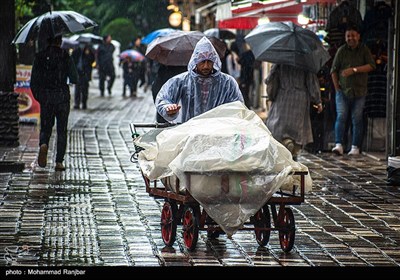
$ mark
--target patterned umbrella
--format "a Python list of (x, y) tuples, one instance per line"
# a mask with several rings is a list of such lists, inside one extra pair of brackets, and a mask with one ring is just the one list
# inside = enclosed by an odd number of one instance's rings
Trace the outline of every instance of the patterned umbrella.
[(125, 59), (125, 58), (129, 57), (133, 60), (131, 61), (139, 62), (143, 61), (145, 58), (145, 56), (139, 52), (135, 50), (129, 49), (124, 51), (119, 55), (121, 59)]

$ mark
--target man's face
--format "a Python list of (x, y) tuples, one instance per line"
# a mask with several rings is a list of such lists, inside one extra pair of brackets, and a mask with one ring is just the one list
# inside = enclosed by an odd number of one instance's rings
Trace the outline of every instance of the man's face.
[(350, 48), (354, 48), (357, 47), (358, 43), (360, 39), (360, 35), (357, 31), (351, 30), (347, 30), (345, 34), (345, 39), (347, 44)]
[(209, 60), (205, 60), (203, 61), (198, 63), (197, 66), (197, 73), (203, 76), (207, 76), (211, 75), (213, 68), (213, 62)]

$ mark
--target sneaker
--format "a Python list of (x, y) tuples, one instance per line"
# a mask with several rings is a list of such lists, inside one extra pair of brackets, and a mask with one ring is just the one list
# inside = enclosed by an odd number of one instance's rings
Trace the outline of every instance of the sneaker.
[(41, 167), (46, 167), (47, 163), (47, 159), (48, 147), (46, 144), (42, 144), (40, 147), (38, 158), (38, 165)]
[(336, 144), (336, 145), (332, 150), (333, 153), (337, 155), (343, 155), (343, 146), (340, 144)]
[(57, 162), (55, 168), (56, 171), (65, 171), (65, 167), (64, 167), (63, 163), (59, 162)]
[(359, 148), (356, 146), (352, 146), (351, 150), (350, 151), (349, 153), (348, 151), (348, 155), (359, 155), (360, 153)]

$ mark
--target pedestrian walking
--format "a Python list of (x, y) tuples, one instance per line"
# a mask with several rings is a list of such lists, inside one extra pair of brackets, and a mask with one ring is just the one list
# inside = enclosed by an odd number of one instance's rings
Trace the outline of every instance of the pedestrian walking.
[(240, 91), (238, 84), (232, 76), (221, 72), (221, 61), (219, 56), (209, 39), (204, 37), (197, 42), (187, 68), (187, 71), (171, 78), (161, 87), (156, 99), (156, 107), (159, 114), (166, 120), (170, 122), (176, 119), (180, 112), (183, 123), (191, 118), (201, 114), (222, 104), (237, 101), (243, 102), (243, 97)]
[(243, 49), (244, 49), (239, 58), (240, 70), (240, 89), (242, 93), (244, 99), (245, 105), (249, 108), (251, 108), (252, 100), (251, 96), (252, 88), (254, 84), (254, 68), (255, 58), (253, 53), (250, 47), (247, 43), (243, 43)]
[(111, 43), (112, 39), (112, 35), (105, 35), (103, 38), (103, 43), (99, 45), (97, 53), (97, 63), (99, 74), (99, 87), (101, 96), (104, 96), (105, 82), (108, 78), (107, 88), (109, 96), (112, 94), (112, 88), (115, 78), (115, 70), (113, 60), (113, 55), (115, 48), (113, 44)]
[(54, 124), (57, 120), (57, 149), (55, 171), (62, 171), (66, 169), (63, 164), (67, 143), (67, 132), (68, 120), (70, 109), (70, 93), (68, 81), (73, 84), (78, 84), (78, 74), (72, 58), (67, 51), (61, 48), (62, 35), (52, 38), (48, 38), (49, 46), (43, 51), (36, 53), (32, 69), (30, 86), (35, 99), (40, 103), (40, 131), (38, 163), (39, 167), (46, 167), (48, 147)]
[(348, 27), (345, 32), (345, 41), (347, 42), (338, 49), (332, 62), (331, 75), (335, 90), (336, 111), (335, 132), (335, 146), (331, 151), (338, 155), (342, 155), (344, 151), (343, 143), (345, 134), (347, 119), (350, 113), (351, 118), (352, 138), (352, 146), (349, 155), (356, 155), (360, 154), (360, 149), (363, 139), (363, 116), (364, 108), (368, 87), (368, 73), (374, 70), (376, 66), (374, 59), (368, 47), (364, 44), (360, 42), (360, 33), (357, 26), (353, 25)]
[(130, 56), (126, 56), (128, 57), (122, 59), (120, 63), (122, 64), (123, 74), (123, 91), (122, 96), (125, 97), (126, 95), (126, 87), (128, 87), (130, 92), (130, 96), (132, 97), (136, 97), (136, 87), (134, 84), (136, 78), (137, 81), (137, 73), (135, 73), (135, 64)]
[(82, 48), (80, 47), (74, 50), (72, 54), (78, 73), (79, 77), (79, 83), (75, 86), (74, 109), (79, 109), (81, 104), (83, 109), (87, 109), (87, 103), (89, 91), (89, 82), (92, 77), (92, 66), (95, 60), (95, 56), (93, 51), (88, 44), (84, 44)]
[[(144, 60), (138, 64), (137, 75), (137, 80), (135, 83), (135, 89), (137, 86), (142, 87), (146, 82), (146, 74), (147, 64), (148, 62), (146, 58), (145, 60)], [(139, 37), (135, 37), (131, 44), (131, 49), (135, 50), (139, 52), (144, 55), (146, 52), (146, 48), (141, 42), (141, 38)]]
[(267, 127), (271, 132), (274, 138), (283, 144), (292, 154), (294, 160), (297, 160), (298, 154), (302, 147), (309, 143), (313, 143), (313, 137), (310, 116), (310, 104), (315, 105), (318, 113), (322, 112), (322, 106), (319, 82), (317, 74), (311, 72), (294, 66), (281, 64), (274, 64), (266, 80), (267, 87), (273, 79), (277, 86), (270, 100), (272, 101), (266, 122)]

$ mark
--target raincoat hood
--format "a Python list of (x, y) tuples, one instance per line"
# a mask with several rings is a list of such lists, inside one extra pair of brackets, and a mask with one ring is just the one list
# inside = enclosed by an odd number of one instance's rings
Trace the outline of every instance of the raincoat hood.
[(221, 65), (221, 61), (217, 52), (214, 47), (210, 41), (207, 37), (204, 37), (198, 41), (196, 45), (188, 65), (188, 70), (191, 75), (199, 76), (198, 75), (194, 70), (195, 70), (197, 64), (203, 61), (208, 60), (212, 61), (214, 63), (213, 67), (215, 71), (212, 74), (212, 76), (218, 75), (220, 73)]
[[(243, 98), (237, 82), (233, 77), (225, 73), (221, 72), (221, 61), (216, 50), (208, 38), (204, 37), (197, 42), (197, 43), (188, 65), (188, 71), (175, 76), (169, 79), (161, 88), (156, 97), (155, 104), (158, 112), (166, 121), (171, 122), (175, 121), (180, 122), (185, 122), (191, 118), (199, 115), (220, 105), (235, 101), (239, 101), (243, 102)], [(209, 60), (213, 62), (214, 71), (210, 76), (204, 77), (195, 72), (196, 65), (204, 60)], [(168, 115), (166, 109), (169, 104), (181, 104), (181, 108), (178, 114)]]

